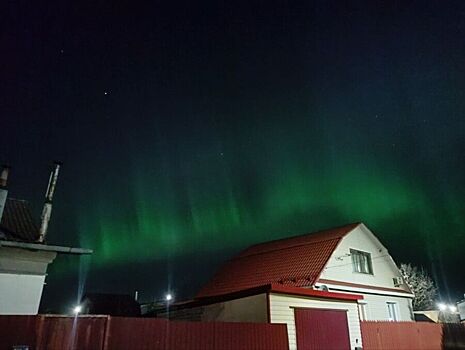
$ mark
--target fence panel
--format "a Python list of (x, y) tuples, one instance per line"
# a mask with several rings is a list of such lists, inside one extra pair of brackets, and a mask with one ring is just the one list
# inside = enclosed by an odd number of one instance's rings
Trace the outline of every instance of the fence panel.
[(16, 345), (20, 345), (29, 346), (31, 350), (36, 348), (36, 325), (38, 317), (33, 315), (29, 316), (4, 316), (3, 314), (0, 318), (0, 349), (12, 349)]
[(443, 325), (443, 338), (442, 336), (443, 344), (443, 348), (446, 350), (465, 349), (465, 324), (449, 323)]
[(107, 330), (105, 340), (105, 350), (114, 350), (137, 349), (141, 350), (150, 349), (156, 350), (167, 349), (166, 344), (168, 321), (163, 319), (140, 318), (118, 317), (109, 317)]
[(364, 350), (441, 350), (442, 334), (442, 326), (439, 324), (415, 322), (404, 322), (362, 321), (361, 327), (363, 346)]
[(37, 350), (76, 350), (80, 349), (93, 350), (101, 350), (103, 346), (107, 317), (103, 316), (57, 317), (59, 316), (39, 316), (39, 320), (37, 328)]
[(184, 350), (284, 350), (288, 349), (287, 326), (282, 324), (236, 323), (210, 322), (184, 322), (170, 321), (163, 319), (115, 317), (103, 316), (86, 316), (72, 317), (45, 315), (39, 316), (0, 316), (0, 349), (11, 349), (13, 345), (26, 345), (35, 350), (124, 350), (128, 349), (139, 350), (165, 350), (169, 349)]

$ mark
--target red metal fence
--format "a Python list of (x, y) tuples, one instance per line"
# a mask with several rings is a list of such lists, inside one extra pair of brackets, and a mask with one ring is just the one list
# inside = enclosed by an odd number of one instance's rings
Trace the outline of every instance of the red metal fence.
[(119, 317), (101, 316), (61, 317), (40, 315), (38, 316), (0, 316), (0, 349), (11, 349), (15, 345), (26, 345), (35, 350), (55, 350), (88, 349), (95, 350), (141, 349), (160, 350), (170, 349), (183, 350), (208, 350), (212, 349), (231, 350), (243, 349), (266, 350), (275, 350), (288, 349), (288, 341), (286, 324), (228, 323), (178, 322), (161, 319), (127, 318)]
[(442, 350), (442, 324), (415, 322), (381, 322), (363, 321), (361, 325), (362, 338), (364, 350)]

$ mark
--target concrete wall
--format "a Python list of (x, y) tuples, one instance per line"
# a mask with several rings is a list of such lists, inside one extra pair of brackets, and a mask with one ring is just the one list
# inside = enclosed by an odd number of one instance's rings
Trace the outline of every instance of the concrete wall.
[(39, 307), (48, 264), (56, 257), (56, 253), (52, 252), (34, 251), (5, 247), (0, 248), (0, 314), (5, 315), (32, 315), (37, 314)]
[(308, 298), (304, 297), (290, 296), (278, 294), (270, 294), (270, 314), (272, 323), (286, 323), (287, 325), (289, 341), (289, 350), (296, 350), (296, 338), (294, 314), (294, 307), (309, 308), (319, 308), (341, 310), (347, 310), (347, 315), (351, 347), (353, 349), (356, 345), (361, 346), (362, 342), (358, 312), (357, 306), (357, 302), (346, 302), (331, 300), (321, 300)]
[[(169, 319), (192, 321), (210, 321), (233, 322), (242, 322), (267, 323), (267, 306), (266, 293), (256, 295), (208, 305), (174, 311), (169, 312)], [(168, 317), (168, 314), (158, 314), (162, 317)]]

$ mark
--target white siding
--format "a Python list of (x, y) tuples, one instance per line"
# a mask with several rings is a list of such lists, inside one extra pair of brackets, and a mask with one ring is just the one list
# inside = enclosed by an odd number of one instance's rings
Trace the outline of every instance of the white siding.
[(216, 304), (212, 304), (205, 307), (204, 313), (201, 320), (206, 321), (241, 322), (246, 322), (267, 323), (267, 306), (266, 293), (228, 301)]
[(5, 247), (0, 247), (0, 314), (23, 315), (28, 315), (37, 314), (40, 302), (48, 264), (51, 263), (57, 254), (55, 252), (31, 251), (24, 249)]
[[(256, 295), (208, 305), (185, 309), (170, 312), (170, 319), (196, 321), (209, 321), (232, 322), (245, 322), (264, 323), (268, 322), (267, 311), (267, 306), (266, 293)], [(160, 314), (161, 317), (166, 317), (166, 314)]]
[[(400, 320), (405, 321), (409, 321), (413, 320), (410, 296), (401, 297), (399, 293), (409, 292), (405, 286), (395, 287), (392, 279), (401, 275), (388, 251), (369, 230), (365, 225), (361, 224), (351, 232), (344, 237), (330, 258), (319, 279), (324, 280), (362, 285), (360, 287), (339, 285), (329, 283), (324, 281), (316, 285), (323, 283), (327, 285), (331, 291), (338, 292), (343, 292), (363, 295), (366, 303), (366, 312), (368, 320), (389, 320), (387, 306), (386, 302), (395, 302)], [(373, 274), (358, 273), (353, 271), (352, 260), (350, 254), (350, 249), (358, 250), (370, 253), (372, 262)], [(370, 287), (386, 288), (391, 289), (391, 292), (378, 289), (370, 289)]]
[(0, 315), (32, 315), (37, 314), (40, 303), (45, 276), (13, 274), (0, 273)]
[[(405, 287), (395, 287), (393, 283), (393, 278), (401, 276), (399, 271), (385, 247), (378, 241), (365, 225), (361, 224), (344, 237), (330, 258), (319, 279), (323, 279), (388, 288), (397, 289), (399, 292), (408, 291)], [(358, 273), (353, 271), (352, 260), (349, 254), (351, 249), (359, 250), (370, 253), (372, 262), (373, 274)]]
[(366, 303), (366, 308), (367, 320), (389, 320), (387, 302), (391, 302), (396, 303), (396, 310), (399, 318), (398, 321), (412, 321), (411, 299), (409, 298), (398, 297), (381, 295), (376, 295), (364, 294), (364, 300)]
[(332, 300), (319, 300), (306, 297), (301, 297), (276, 294), (270, 294), (270, 315), (272, 323), (287, 323), (290, 350), (296, 350), (296, 338), (294, 314), (293, 307), (312, 308), (322, 308), (340, 310), (347, 310), (347, 315), (351, 347), (362, 346), (362, 342), (357, 304), (356, 302), (347, 302)]

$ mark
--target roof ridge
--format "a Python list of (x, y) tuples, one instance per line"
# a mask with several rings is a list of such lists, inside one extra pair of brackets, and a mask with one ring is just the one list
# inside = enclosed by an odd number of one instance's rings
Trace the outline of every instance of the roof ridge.
[[(242, 253), (230, 260), (237, 260), (253, 256), (257, 256), (263, 254), (267, 254), (273, 252), (286, 250), (307, 245), (315, 244), (323, 242), (337, 240), (339, 240), (343, 237), (331, 237), (333, 238), (329, 238), (318, 240), (311, 242), (306, 242), (298, 244), (291, 245), (286, 247), (281, 247), (264, 251), (242, 255)], [(250, 248), (249, 246), (244, 252)], [(265, 244), (269, 242), (266, 242), (262, 244)], [(276, 242), (274, 241), (269, 241), (272, 242)], [(298, 237), (300, 236), (295, 236)]]
[[(303, 234), (291, 236), (292, 237), (285, 237), (269, 241), (258, 243), (251, 245), (246, 248), (241, 252), (234, 258), (240, 258), (250, 256), (258, 255), (264, 253), (282, 250), (290, 248), (295, 247), (327, 241), (336, 239), (336, 237), (322, 237), (321, 239), (310, 242), (297, 243), (284, 248), (271, 249), (267, 251), (263, 252), (254, 253), (243, 255), (246, 251), (256, 247), (269, 245), (277, 242), (291, 240), (297, 238), (308, 236), (315, 236), (318, 234), (345, 228), (353, 227), (352, 229), (363, 223), (361, 222), (354, 222), (348, 224), (320, 230)], [(349, 232), (349, 231), (341, 235), (342, 237)]]
[(279, 239), (250, 246), (224, 264), (214, 275), (207, 284), (202, 287), (196, 296), (201, 297), (218, 295), (242, 288), (252, 287), (263, 284), (284, 282), (285, 285), (291, 285), (299, 287), (313, 285), (326, 265), (331, 255), (344, 237), (362, 224), (358, 222), (315, 232)]

